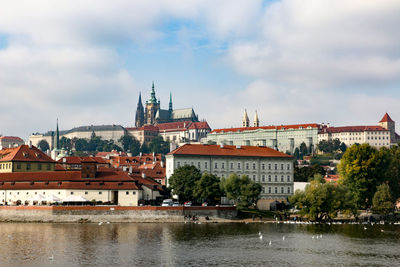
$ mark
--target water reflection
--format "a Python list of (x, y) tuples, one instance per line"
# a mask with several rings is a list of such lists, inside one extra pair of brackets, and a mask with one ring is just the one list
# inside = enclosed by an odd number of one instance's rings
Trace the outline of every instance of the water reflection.
[[(400, 225), (380, 225), (368, 226), (366, 231), (362, 225), (291, 225), (254, 223), (246, 224), (241, 223), (223, 224), (152, 224), (148, 223), (136, 224), (104, 224), (100, 226), (96, 224), (27, 224), (1, 223), (0, 228), (0, 266), (107, 266), (111, 265), (130, 266), (172, 266), (183, 265), (187, 266), (222, 265), (236, 266), (251, 265), (259, 266), (292, 265), (318, 266), (325, 265), (377, 265), (396, 266), (400, 260), (398, 253), (398, 245), (400, 238)], [(259, 240), (259, 232), (263, 233), (263, 240)], [(49, 260), (50, 255), (54, 255), (54, 260)]]

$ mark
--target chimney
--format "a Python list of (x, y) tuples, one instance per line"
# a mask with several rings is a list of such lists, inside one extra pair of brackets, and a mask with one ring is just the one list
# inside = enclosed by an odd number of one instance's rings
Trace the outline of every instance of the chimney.
[(66, 160), (65, 156), (62, 161), (64, 162), (62, 163), (66, 163), (67, 158)]
[(160, 165), (163, 169), (164, 167), (164, 163), (165, 162), (161, 161)]
[(143, 171), (142, 174), (142, 178), (146, 178), (146, 175)]
[(12, 144), (9, 144), (8, 148), (12, 148)]
[(32, 148), (32, 141), (29, 141), (29, 148)]
[(236, 149), (241, 149), (241, 146), (240, 145), (236, 145)]
[(224, 148), (224, 144), (222, 142), (220, 145), (220, 148)]
[(142, 152), (140, 152), (139, 155), (140, 159), (142, 156)]

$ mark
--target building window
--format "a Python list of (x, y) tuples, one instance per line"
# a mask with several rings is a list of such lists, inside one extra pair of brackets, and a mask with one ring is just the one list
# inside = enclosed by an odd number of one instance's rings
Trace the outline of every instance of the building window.
[(275, 170), (277, 170), (278, 166), (278, 164), (275, 164)]
[(284, 168), (284, 164), (281, 164), (281, 170), (285, 169)]
[(281, 182), (284, 182), (284, 175), (281, 175)]
[(88, 195), (88, 192), (86, 190), (85, 195)]
[(263, 171), (265, 168), (265, 164), (263, 162), (262, 167)]
[(75, 192), (70, 192), (71, 195), (75, 194), (73, 193)]
[(279, 181), (278, 180), (277, 175), (275, 175), (275, 182)]
[(233, 169), (234, 167), (233, 168), (234, 164), (232, 162), (230, 165), (230, 169)]
[(271, 164), (268, 164), (268, 169), (271, 170)]
[(132, 194), (135, 195), (136, 193), (137, 192), (133, 191)]
[(199, 161), (198, 163), (198, 169), (202, 168), (201, 167), (201, 165)]
[(180, 162), (177, 162), (177, 166), (179, 169), (180, 165)]
[(47, 170), (50, 170), (51, 169), (51, 165), (49, 164), (47, 164)]
[(287, 178), (287, 182), (290, 182), (290, 175), (288, 175)]
[(21, 169), (21, 163), (17, 163), (17, 169)]
[(218, 164), (216, 162), (214, 168), (217, 169), (218, 169)]
[(29, 163), (26, 164), (26, 169), (29, 170), (31, 169), (31, 164)]
[(205, 163), (205, 169), (207, 169), (208, 168), (207, 163), (206, 161)]
[(287, 170), (290, 170), (290, 164), (287, 164)]
[(42, 168), (42, 167), (41, 163), (38, 163), (38, 170), (41, 170)]
[(58, 194), (59, 196), (61, 192), (58, 192)]
[(290, 194), (291, 190), (291, 188), (289, 186), (287, 189), (287, 193)]
[(268, 193), (271, 194), (271, 187), (268, 187)]
[(224, 169), (224, 163), (221, 163), (221, 169)]
[(240, 163), (237, 164), (239, 170), (241, 167)]
[(284, 192), (284, 187), (281, 187), (281, 194), (285, 193)]
[(256, 168), (256, 164), (254, 163), (253, 163), (253, 170), (257, 169)]
[(278, 191), (277, 187), (274, 188), (275, 194), (279, 193), (278, 192)]
[(249, 163), (246, 163), (246, 168), (248, 171), (249, 167)]
[(256, 175), (253, 175), (253, 181), (256, 181)]
[(99, 195), (103, 194), (101, 193), (103, 192), (99, 191)]
[(265, 193), (265, 187), (262, 187), (262, 193)]
[(126, 191), (126, 195), (129, 195), (129, 191)]
[(262, 182), (265, 182), (265, 175), (262, 175)]
[(271, 175), (268, 175), (268, 181), (271, 182)]

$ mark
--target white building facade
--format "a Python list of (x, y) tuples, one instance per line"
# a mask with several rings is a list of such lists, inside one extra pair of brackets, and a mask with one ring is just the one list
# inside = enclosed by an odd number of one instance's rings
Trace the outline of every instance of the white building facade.
[(173, 151), (166, 156), (166, 161), (167, 183), (176, 168), (186, 165), (193, 165), (202, 172), (207, 172), (222, 178), (226, 178), (233, 174), (242, 175), (246, 175), (252, 180), (258, 183), (262, 186), (261, 197), (258, 206), (262, 208), (268, 208), (271, 201), (278, 200), (286, 201), (287, 197), (293, 194), (294, 171), (293, 158), (288, 155), (267, 147), (216, 145), (194, 144), (186, 144)]

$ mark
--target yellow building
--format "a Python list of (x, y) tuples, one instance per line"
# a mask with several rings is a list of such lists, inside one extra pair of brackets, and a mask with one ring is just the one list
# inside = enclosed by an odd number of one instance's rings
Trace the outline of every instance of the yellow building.
[(57, 162), (51, 159), (50, 157), (34, 146), (28, 145), (22, 145), (15, 148), (5, 148), (0, 151), (0, 173), (25, 172), (39, 172), (54, 171), (56, 167)]

